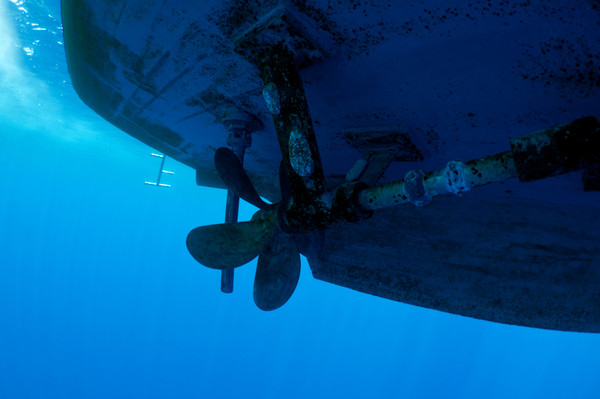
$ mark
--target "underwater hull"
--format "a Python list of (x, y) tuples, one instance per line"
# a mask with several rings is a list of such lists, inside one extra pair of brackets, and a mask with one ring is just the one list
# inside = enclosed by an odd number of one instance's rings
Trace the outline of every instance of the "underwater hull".
[(245, 38), (270, 33), (282, 35), (296, 53), (327, 179), (332, 187), (341, 182), (354, 163), (365, 154), (392, 149), (396, 158), (380, 182), (401, 179), (409, 168), (438, 169), (451, 159), (467, 160), (506, 151), (513, 138), (586, 116), (600, 114), (600, 10), (591, 2), (531, 1), (493, 6), (468, 0), (424, 1), (419, 4), (391, 1), (336, 1), (210, 0), (194, 2), (180, 0), (158, 1), (121, 1), (63, 0), (62, 7), (66, 55), (73, 85), (84, 102), (118, 128), (196, 170), (199, 185), (223, 188), (212, 161), (215, 149), (226, 144), (232, 125), (239, 124), (251, 134), (252, 145), (247, 149), (243, 164), (260, 194), (272, 200), (279, 199), (278, 178), (271, 172), (278, 169), (281, 157), (272, 120), (263, 98), (260, 71), (242, 50)]
[[(262, 96), (262, 80), (245, 43), (261, 37), (283, 37), (294, 51), (304, 86), (329, 188), (338, 186), (358, 159), (389, 151), (395, 156), (378, 183), (401, 180), (409, 169), (437, 170), (454, 159), (466, 161), (509, 150), (513, 138), (589, 115), (600, 116), (600, 10), (595, 2), (532, 1), (492, 6), (469, 1), (423, 1), (419, 7), (401, 2), (301, 1), (121, 1), (63, 0), (62, 7), (66, 54), (73, 85), (82, 100), (106, 120), (159, 151), (195, 169), (199, 185), (224, 188), (213, 163), (215, 149), (228, 145), (233, 130), (242, 130), (250, 134), (243, 165), (260, 195), (276, 203), (280, 198), (277, 173), (281, 155), (272, 119)], [(580, 171), (532, 183), (511, 181), (474, 190), (459, 198), (437, 198), (422, 209), (407, 205), (376, 211), (371, 219), (341, 226), (297, 240), (316, 278), (397, 301), (497, 322), (570, 331), (599, 331), (600, 293), (600, 192), (584, 192)]]
[(340, 225), (308, 239), (299, 240), (301, 249), (308, 258), (315, 278), (363, 292), (398, 301), (470, 317), (509, 324), (565, 331), (600, 332), (600, 215), (596, 210), (585, 207), (572, 208), (544, 202), (516, 199), (510, 203), (471, 193), (463, 198), (442, 198), (426, 207), (376, 211), (372, 218), (355, 226)]

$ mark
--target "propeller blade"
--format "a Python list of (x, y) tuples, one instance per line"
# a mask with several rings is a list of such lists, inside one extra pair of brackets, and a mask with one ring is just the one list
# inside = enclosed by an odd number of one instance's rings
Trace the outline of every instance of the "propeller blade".
[(186, 242), (188, 250), (195, 260), (207, 267), (217, 269), (227, 269), (237, 267), (245, 264), (257, 257), (274, 232), (273, 226), (255, 221), (219, 224), (197, 227), (188, 234)]
[(227, 187), (231, 191), (244, 200), (262, 210), (267, 210), (272, 206), (262, 200), (256, 191), (242, 165), (238, 157), (232, 151), (225, 147), (220, 147), (215, 153), (214, 160), (215, 166), (219, 175)]
[(300, 272), (300, 256), (293, 237), (286, 234), (277, 234), (269, 241), (261, 252), (259, 258), (256, 272), (253, 292), (255, 304), (262, 310), (268, 311), (277, 309), (286, 303), (293, 293), (298, 283)]

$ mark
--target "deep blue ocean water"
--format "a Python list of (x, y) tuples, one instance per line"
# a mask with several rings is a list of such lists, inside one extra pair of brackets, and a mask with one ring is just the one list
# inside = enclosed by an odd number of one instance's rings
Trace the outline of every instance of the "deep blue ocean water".
[[(0, 184), (0, 398), (363, 398), (600, 398), (600, 335), (556, 332), (490, 323), (388, 301), (314, 280), (305, 262), (298, 288), (288, 305), (271, 313), (259, 312), (252, 300), (253, 264), (237, 269), (235, 293), (227, 296), (219, 292), (219, 273), (199, 266), (186, 251), (185, 238), (191, 228), (224, 220), (225, 191), (196, 187), (193, 170), (170, 159), (165, 166), (176, 174), (164, 178), (173, 188), (159, 189), (143, 184), (155, 178), (159, 160), (150, 156), (151, 149), (109, 125), (82, 104), (71, 87), (65, 64), (58, 0), (0, 0), (0, 150), (2, 169)], [(255, 210), (243, 204), (239, 219), (248, 220)]]

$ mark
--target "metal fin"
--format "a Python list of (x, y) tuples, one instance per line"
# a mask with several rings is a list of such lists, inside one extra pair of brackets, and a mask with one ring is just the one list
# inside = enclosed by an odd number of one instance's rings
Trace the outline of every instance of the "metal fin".
[(268, 243), (261, 252), (258, 261), (254, 285), (254, 299), (255, 303), (261, 310), (268, 311), (277, 309), (286, 303), (293, 293), (298, 283), (300, 272), (300, 256), (293, 237), (286, 234), (277, 234)]
[(238, 157), (229, 149), (225, 147), (220, 147), (215, 153), (214, 160), (217, 171), (228, 189), (244, 200), (262, 210), (268, 209), (272, 206), (262, 200), (256, 191), (242, 165)]
[(219, 224), (197, 227), (188, 234), (186, 242), (188, 250), (195, 260), (207, 267), (217, 269), (225, 269), (238, 267), (247, 263), (257, 257), (274, 232), (272, 227), (263, 223), (251, 221), (246, 222)]

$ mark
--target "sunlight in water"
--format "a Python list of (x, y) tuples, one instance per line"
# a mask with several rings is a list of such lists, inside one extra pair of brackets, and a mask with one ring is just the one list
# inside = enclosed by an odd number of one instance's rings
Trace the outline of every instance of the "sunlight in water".
[[(23, 45), (17, 40), (18, 36), (14, 18), (11, 18), (9, 7), (13, 7), (10, 3), (0, 2), (0, 55), (0, 83), (4, 87), (3, 94), (0, 98), (0, 106), (6, 121), (21, 124), (26, 123), (36, 129), (51, 123), (49, 117), (54, 124), (57, 111), (57, 102), (50, 93), (46, 84), (26, 69), (24, 63), (25, 57), (30, 57), (34, 55), (35, 51), (31, 45)], [(18, 12), (27, 14), (27, 10), (21, 6), (21, 1), (11, 0), (17, 7)]]
[[(50, 13), (44, 12), (41, 23), (33, 22), (38, 17), (24, 7), (24, 2), (19, 0), (10, 0), (11, 3), (0, 1), (0, 65), (0, 84), (3, 89), (0, 101), (4, 125), (12, 125), (22, 128), (6, 130), (14, 135), (39, 134), (80, 145), (85, 142), (98, 144), (99, 140), (107, 143), (117, 136), (116, 129), (98, 117), (79, 100), (68, 81), (64, 57), (61, 24)], [(58, 53), (52, 63), (48, 63), (48, 53)], [(39, 36), (42, 31), (46, 36)]]
[[(6, 3), (0, 1), (0, 54), (3, 54), (0, 58), (0, 76), (1, 82), (4, 87), (8, 86), (12, 88), (17, 85), (13, 82), (20, 80), (21, 70), (20, 71), (21, 66), (17, 60), (17, 44), (14, 40), (16, 33), (13, 27), (13, 21), (11, 21), (9, 17)], [(11, 0), (13, 3), (17, 4), (18, 2)]]

